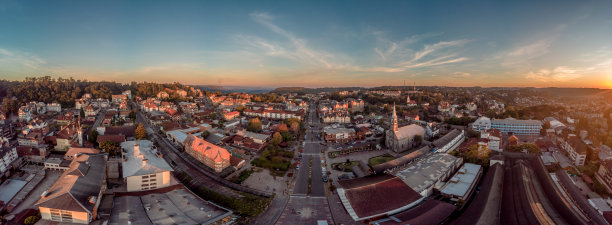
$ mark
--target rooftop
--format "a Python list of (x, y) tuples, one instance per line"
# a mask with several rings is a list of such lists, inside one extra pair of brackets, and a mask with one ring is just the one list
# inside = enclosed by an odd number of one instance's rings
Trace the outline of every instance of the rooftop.
[(462, 159), (450, 155), (445, 153), (440, 153), (438, 154), (434, 154), (412, 164), (404, 169), (397, 172), (394, 174), (397, 176), (409, 186), (416, 191), (420, 193), (436, 183), (444, 176), (449, 173), (449, 170), (452, 170), (462, 162)]
[(109, 223), (110, 225), (125, 224), (127, 220), (134, 224), (212, 224), (230, 215), (231, 211), (208, 202), (198, 197), (183, 187), (162, 193), (154, 192), (140, 196), (122, 196), (114, 198), (114, 206)]
[(160, 173), (166, 171), (174, 171), (161, 156), (161, 154), (156, 150), (152, 149), (152, 142), (147, 140), (141, 140), (139, 141), (132, 141), (124, 142), (120, 145), (124, 151), (123, 156), (124, 160), (122, 161), (123, 177), (135, 176), (142, 175)]
[(469, 191), (473, 183), (476, 182), (480, 174), (481, 166), (476, 164), (469, 163), (465, 163), (457, 172), (446, 184), (442, 189), (441, 193), (449, 195), (462, 197), (466, 196)]
[(47, 192), (47, 196), (40, 199), (34, 206), (73, 211), (86, 212), (92, 213), (95, 203), (91, 203), (90, 197), (95, 196), (97, 197), (106, 178), (106, 154), (83, 154), (73, 159), (68, 170), (64, 172)]
[(412, 125), (409, 125), (401, 127), (398, 128), (398, 131), (395, 131), (395, 133), (398, 139), (406, 138), (416, 136), (414, 135), (419, 135), (424, 138), (425, 130), (424, 128), (420, 126), (415, 124), (410, 124)]
[(434, 141), (433, 140), (433, 145), (439, 148), (440, 148), (451, 142), (454, 139), (462, 133), (462, 132), (456, 129), (453, 130), (442, 137)]
[(371, 176), (361, 178), (339, 181), (341, 188), (337, 191), (343, 204), (351, 217), (356, 221), (388, 213), (390, 214), (408, 208), (420, 200), (423, 197), (408, 186), (398, 178), (384, 173), (383, 175)]

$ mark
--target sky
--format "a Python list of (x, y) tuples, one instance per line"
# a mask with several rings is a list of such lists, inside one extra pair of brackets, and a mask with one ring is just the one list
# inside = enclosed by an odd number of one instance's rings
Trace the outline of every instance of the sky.
[(612, 88), (612, 1), (356, 1), (60, 1), (26, 1), (0, 0), (0, 79), (21, 80), (26, 77), (50, 75), (54, 77), (125, 82), (135, 81), (180, 82), (185, 84), (264, 87), (295, 86), (315, 87), (352, 86), (368, 87), (394, 85), (483, 86), (580, 87)]

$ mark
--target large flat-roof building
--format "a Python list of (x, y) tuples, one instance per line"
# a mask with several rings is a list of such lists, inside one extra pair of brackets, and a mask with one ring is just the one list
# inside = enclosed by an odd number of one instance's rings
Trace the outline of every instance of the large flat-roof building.
[(415, 206), (425, 198), (416, 192), (397, 177), (385, 174), (380, 175), (370, 176), (361, 178), (339, 181), (340, 187), (338, 190), (338, 194), (342, 203), (350, 216), (356, 221), (364, 221), (383, 217), (398, 213)]
[(107, 154), (82, 154), (72, 160), (68, 170), (64, 171), (53, 186), (44, 193), (35, 205), (39, 209), (42, 219), (61, 222), (88, 224), (97, 218), (97, 209), (102, 195), (106, 188), (106, 166)]
[(127, 192), (156, 189), (166, 187), (171, 184), (171, 172), (173, 170), (162, 157), (161, 153), (152, 148), (152, 142), (144, 139), (139, 141), (130, 141), (121, 143), (122, 153), (122, 165), (123, 177), (127, 183)]
[(433, 189), (452, 175), (456, 169), (460, 167), (463, 162), (462, 158), (458, 158), (445, 153), (437, 153), (410, 164), (405, 168), (394, 173), (398, 177), (414, 190), (423, 196), (429, 196), (433, 193)]
[(460, 200), (465, 201), (469, 199), (469, 197), (477, 184), (479, 180), (482, 175), (482, 166), (475, 164), (469, 163), (465, 163), (455, 174), (452, 178), (447, 181), (440, 191), (441, 194), (446, 197), (456, 201)]

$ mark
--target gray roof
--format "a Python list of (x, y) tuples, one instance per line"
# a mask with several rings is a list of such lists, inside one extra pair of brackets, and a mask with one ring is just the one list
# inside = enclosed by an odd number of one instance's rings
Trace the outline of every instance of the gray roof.
[(161, 156), (161, 154), (152, 148), (152, 142), (147, 140), (141, 140), (139, 141), (130, 141), (124, 142), (120, 145), (124, 151), (123, 156), (124, 160), (122, 161), (123, 177), (135, 176), (160, 173), (167, 171), (173, 171), (173, 170)]
[(97, 197), (101, 189), (103, 182), (106, 178), (106, 154), (82, 154), (75, 158), (70, 164), (70, 168), (63, 173), (53, 186), (49, 189), (46, 197), (40, 199), (34, 206), (73, 211), (87, 212), (91, 213), (95, 204), (90, 202), (89, 198), (93, 196)]
[(434, 141), (433, 140), (433, 145), (439, 148), (443, 147), (454, 139), (461, 134), (461, 131), (457, 130), (459, 129), (455, 129), (453, 130), (442, 137)]
[(477, 181), (479, 174), (480, 176), (481, 167), (480, 165), (469, 163), (465, 163), (462, 168), (460, 168), (458, 172), (450, 179), (442, 189), (441, 193), (459, 197), (464, 197), (468, 194), (473, 183)]
[(506, 119), (494, 119), (492, 120), (492, 124), (523, 124), (538, 125), (542, 125), (542, 122), (538, 120), (519, 120), (512, 118), (508, 118)]
[(406, 184), (416, 191), (420, 193), (435, 184), (446, 176), (452, 170), (459, 166), (462, 160), (460, 159), (445, 153), (438, 153), (427, 157), (410, 165), (404, 169), (396, 172), (395, 175), (402, 179)]

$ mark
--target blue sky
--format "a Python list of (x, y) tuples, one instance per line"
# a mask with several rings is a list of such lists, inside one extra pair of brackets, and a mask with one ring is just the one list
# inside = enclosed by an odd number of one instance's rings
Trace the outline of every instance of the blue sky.
[(26, 76), (49, 75), (94, 80), (180, 82), (190, 84), (257, 86), (363, 86), (398, 85), (415, 82), (421, 85), (473, 86), (521, 86), (612, 87), (612, 1), (361, 1), (242, 1), (174, 1), (0, 1), (0, 78), (18, 80)]

